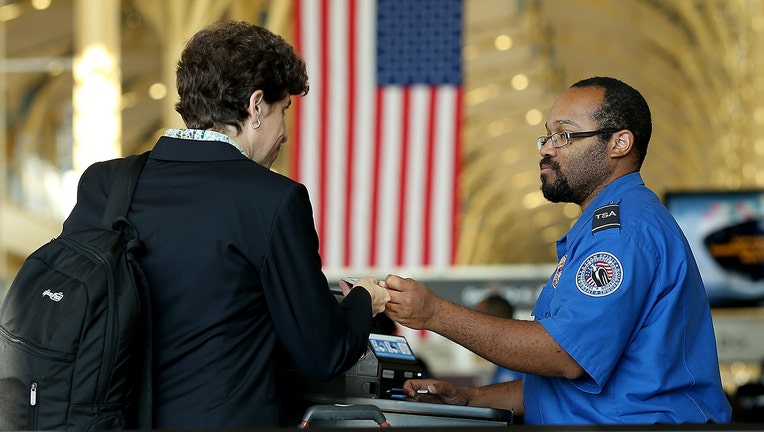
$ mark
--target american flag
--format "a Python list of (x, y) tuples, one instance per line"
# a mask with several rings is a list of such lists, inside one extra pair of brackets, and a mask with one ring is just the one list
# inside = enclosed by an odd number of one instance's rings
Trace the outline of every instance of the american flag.
[(289, 169), (291, 177), (308, 186), (325, 269), (370, 268), (446, 268), (454, 264), (456, 251), (462, 103), (461, 44), (462, 0), (295, 0), (295, 46), (306, 62), (311, 88), (306, 98), (294, 98), (295, 127), (290, 135), (291, 157)]

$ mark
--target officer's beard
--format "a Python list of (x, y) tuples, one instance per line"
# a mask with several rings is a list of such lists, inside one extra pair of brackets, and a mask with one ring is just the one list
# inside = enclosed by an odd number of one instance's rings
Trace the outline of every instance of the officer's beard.
[(540, 165), (547, 166), (553, 170), (555, 174), (541, 174), (541, 189), (545, 198), (553, 203), (568, 202), (580, 205), (592, 197), (598, 188), (604, 188), (606, 182), (612, 173), (608, 165), (607, 142), (601, 141), (593, 146), (586, 154), (569, 160), (566, 164), (566, 173), (572, 173), (572, 181), (567, 175), (563, 173), (558, 162), (547, 156), (541, 160)]
[(563, 175), (558, 164), (554, 161), (546, 158), (542, 163), (550, 165), (555, 173), (554, 181), (549, 181), (547, 175), (541, 175), (541, 190), (545, 198), (549, 201), (554, 203), (567, 202), (576, 203), (583, 202), (584, 197), (579, 197), (580, 192), (578, 192), (571, 186), (567, 177)]
[(551, 166), (555, 173), (553, 182), (548, 179), (549, 175), (541, 174), (541, 192), (548, 201), (555, 203), (567, 202), (581, 205), (595, 189), (597, 184), (596, 179), (600, 179), (608, 177), (605, 173), (600, 170), (601, 166), (589, 164), (581, 166), (574, 166), (578, 181), (575, 186), (571, 185), (570, 181), (567, 176), (563, 174), (558, 163), (548, 158), (544, 158), (540, 163)]

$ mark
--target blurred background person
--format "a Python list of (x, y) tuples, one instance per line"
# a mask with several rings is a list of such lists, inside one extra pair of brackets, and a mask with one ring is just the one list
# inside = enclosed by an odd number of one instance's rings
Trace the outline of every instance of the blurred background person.
[[(476, 304), (474, 308), (479, 311), (483, 312), (496, 317), (511, 319), (515, 317), (515, 308), (511, 303), (499, 294), (491, 294)], [(488, 384), (494, 384), (522, 379), (523, 374), (501, 366), (496, 365)]]

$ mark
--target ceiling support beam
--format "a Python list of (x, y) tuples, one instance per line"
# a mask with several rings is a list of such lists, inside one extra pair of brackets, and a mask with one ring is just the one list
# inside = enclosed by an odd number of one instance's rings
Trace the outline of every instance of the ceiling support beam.
[(79, 173), (92, 163), (121, 156), (121, 114), (120, 33), (120, 0), (75, 0), (75, 54), (73, 71), (74, 81), (73, 99), (74, 107), (74, 170)]

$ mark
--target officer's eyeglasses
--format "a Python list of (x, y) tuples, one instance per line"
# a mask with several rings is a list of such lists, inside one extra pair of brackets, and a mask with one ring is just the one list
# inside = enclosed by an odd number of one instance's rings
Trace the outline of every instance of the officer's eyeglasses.
[(537, 137), (537, 143), (539, 151), (550, 139), (554, 148), (559, 148), (570, 144), (570, 140), (576, 138), (585, 138), (608, 133), (613, 133), (618, 131), (621, 129), (613, 128), (607, 128), (593, 131), (573, 132), (559, 132), (544, 136)]

